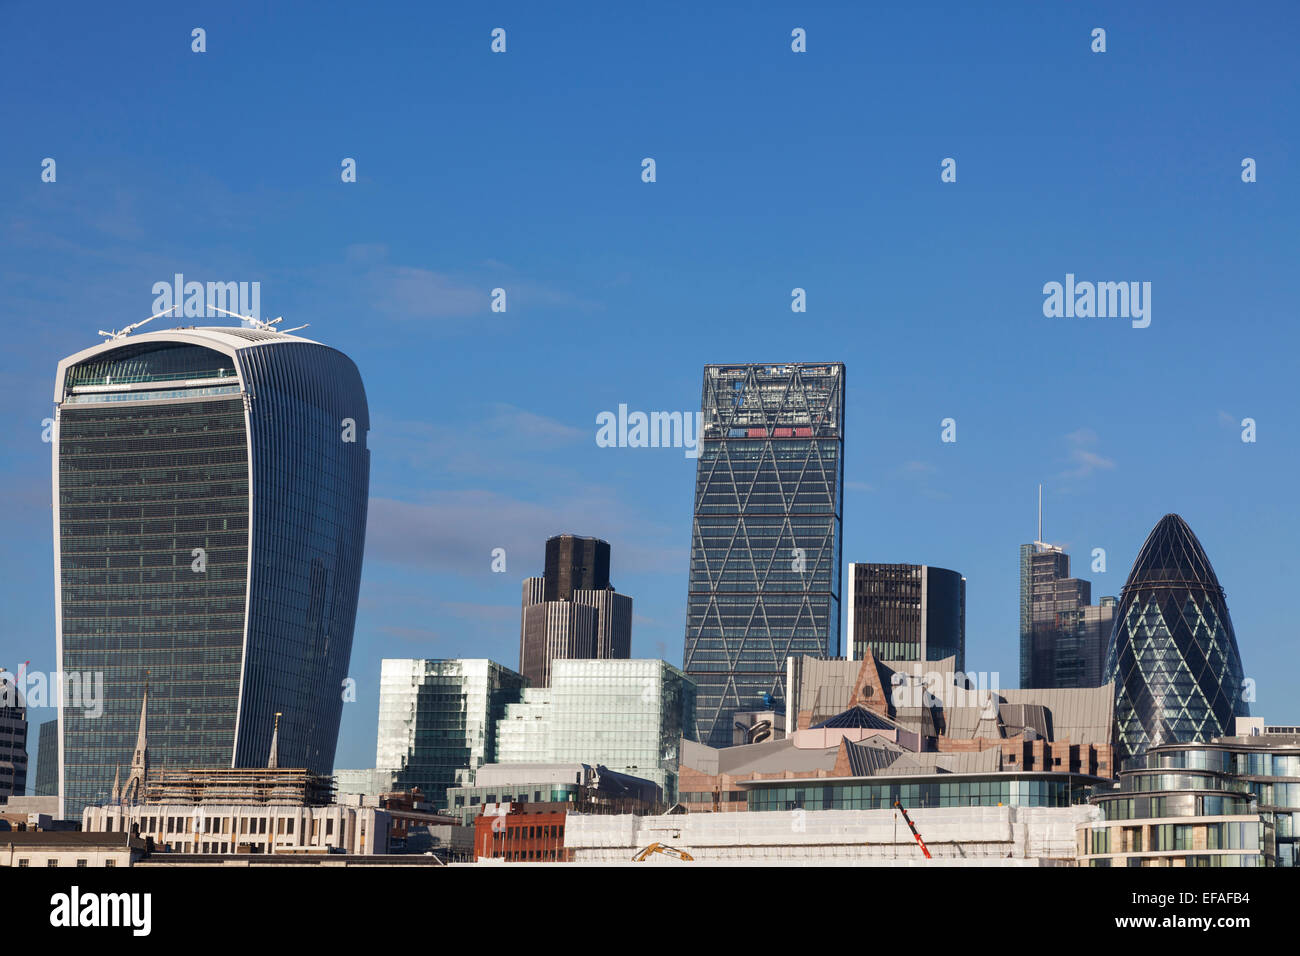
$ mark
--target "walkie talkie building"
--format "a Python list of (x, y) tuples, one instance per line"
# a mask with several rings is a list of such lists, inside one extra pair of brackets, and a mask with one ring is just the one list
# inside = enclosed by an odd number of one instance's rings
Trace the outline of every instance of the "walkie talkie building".
[(276, 712), (280, 712), (278, 765), (332, 771), (355, 618), (366, 524), (369, 473), (368, 408), (360, 376), (351, 359), (331, 348), (289, 333), (237, 327), (179, 329), (112, 339), (60, 361), (56, 375), (53, 480), (57, 655), (64, 674), (104, 674), (102, 715), (64, 699), (59, 718), (59, 789), (64, 816), (79, 818), (83, 807), (108, 798), (118, 766), (130, 764), (147, 679), (149, 764), (162, 768), (266, 765)]
[(697, 740), (715, 748), (731, 745), (734, 713), (783, 703), (786, 657), (804, 655), (823, 657), (839, 654), (845, 365), (840, 363), (713, 365), (705, 367), (702, 406), (704, 415), (696, 484), (683, 670), (697, 686)]

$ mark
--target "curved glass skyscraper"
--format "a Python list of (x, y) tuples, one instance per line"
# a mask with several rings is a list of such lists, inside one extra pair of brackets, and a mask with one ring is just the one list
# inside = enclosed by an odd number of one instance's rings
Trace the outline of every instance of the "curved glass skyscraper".
[(1115, 682), (1117, 755), (1120, 759), (1141, 754), (1157, 744), (1202, 742), (1234, 732), (1234, 717), (1249, 715), (1243, 695), (1243, 667), (1222, 589), (1201, 544), (1180, 515), (1165, 515), (1146, 539), (1122, 591), (1107, 656), (1105, 680)]
[(130, 765), (147, 677), (149, 763), (157, 767), (266, 765), (276, 713), (280, 712), (279, 765), (331, 772), (353, 633), (366, 522), (369, 470), (367, 401), (353, 362), (336, 350), (298, 336), (249, 328), (191, 328), (113, 339), (59, 362), (54, 393), (53, 480), (57, 650), (61, 671), (82, 683), (102, 673), (102, 700), (98, 709), (66, 693), (60, 711), (59, 785), (64, 814), (79, 819), (83, 806), (107, 799), (118, 765)]

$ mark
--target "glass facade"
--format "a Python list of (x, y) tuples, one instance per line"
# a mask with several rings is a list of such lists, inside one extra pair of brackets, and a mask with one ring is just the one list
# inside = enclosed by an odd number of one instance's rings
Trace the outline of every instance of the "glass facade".
[(488, 659), (442, 660), (410, 659), (383, 659), (381, 673), (376, 769), (392, 771), (394, 789), (408, 790), (418, 786), (433, 806), (444, 808), (447, 788), (472, 786), (477, 768), (496, 759), (496, 728), (509, 703), (518, 701), (524, 686), (523, 676)]
[(532, 691), (521, 704), (511, 707), (509, 717), (499, 723), (497, 760), (502, 763), (585, 763), (649, 780), (660, 786), (669, 802), (675, 801), (680, 739), (692, 736), (694, 723), (695, 687), (682, 671), (662, 661), (649, 659), (613, 660), (574, 660), (554, 660), (549, 700)]
[(497, 753), (501, 762), (516, 763), (551, 763), (554, 750), (552, 732), (552, 703), (550, 688), (525, 688), (520, 702), (508, 704), (503, 717), (497, 724)]
[(704, 416), (695, 489), (684, 669), (698, 689), (696, 738), (715, 748), (732, 742), (732, 717), (736, 712), (768, 707), (764, 694), (783, 702), (786, 657), (804, 655), (823, 657), (839, 654), (845, 365), (812, 364), (706, 366), (702, 402)]
[(849, 625), (852, 659), (862, 659), (868, 646), (877, 659), (892, 661), (937, 661), (954, 656), (956, 671), (965, 672), (965, 579), (955, 571), (925, 565), (852, 563), (849, 567)]
[(1242, 692), (1244, 671), (1222, 588), (1199, 541), (1179, 516), (1171, 514), (1164, 517), (1147, 538), (1122, 591), (1107, 659), (1105, 678), (1116, 686), (1115, 716), (1118, 758), (1129, 758), (1159, 744), (1201, 742), (1230, 733), (1235, 718), (1249, 714)]
[(1058, 773), (1039, 775), (964, 775), (954, 780), (919, 780), (902, 778), (886, 781), (855, 780), (818, 783), (806, 780), (756, 784), (748, 788), (748, 809), (752, 811), (891, 809), (897, 800), (906, 808), (988, 806), (1063, 807), (1086, 802), (1096, 779)]
[(41, 796), (58, 796), (58, 722), (57, 718), (42, 723), (39, 728), (38, 750), (36, 768), (35, 788), (34, 793)]
[[(72, 817), (109, 796), (117, 767), (131, 764), (146, 677), (149, 681), (148, 748), (152, 766), (259, 766), (267, 760), (275, 714), (280, 711), (280, 763), (328, 774), (333, 762), (355, 614), (368, 495), (367, 406), (359, 375), (346, 355), (305, 339), (248, 329), (189, 329), (106, 343), (60, 362), (55, 393), (56, 592), (60, 667), (66, 673), (103, 675), (103, 715), (66, 703), (61, 713), (63, 814)], [(353, 440), (342, 439), (343, 419), (353, 421)]]

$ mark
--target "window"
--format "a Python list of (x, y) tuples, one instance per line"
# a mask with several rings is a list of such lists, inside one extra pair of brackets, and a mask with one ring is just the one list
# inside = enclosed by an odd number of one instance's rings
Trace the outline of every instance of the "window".
[(23, 868), (29, 867), (29, 859), (23, 858), (18, 860), (18, 867)]
[(76, 864), (77, 867), (88, 867), (88, 859), (80, 858), (82, 859), (77, 859)]
[(114, 867), (116, 864), (116, 860), (109, 858), (104, 861), (104, 867)]
[(47, 867), (58, 867), (58, 862), (57, 858), (47, 858)]

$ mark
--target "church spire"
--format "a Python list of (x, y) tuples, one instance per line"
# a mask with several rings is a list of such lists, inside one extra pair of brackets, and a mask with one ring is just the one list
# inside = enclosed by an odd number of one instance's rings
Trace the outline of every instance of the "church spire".
[(274, 769), (278, 768), (278, 723), (282, 713), (278, 711), (275, 715), (275, 723), (267, 768)]
[(111, 797), (111, 803), (115, 805), (120, 804), (121, 789), (120, 788), (120, 764), (115, 767), (115, 777)]
[(121, 795), (123, 802), (137, 803), (143, 801), (148, 768), (146, 722), (147, 713), (149, 672), (147, 669), (141, 709), (138, 733), (129, 776)]

